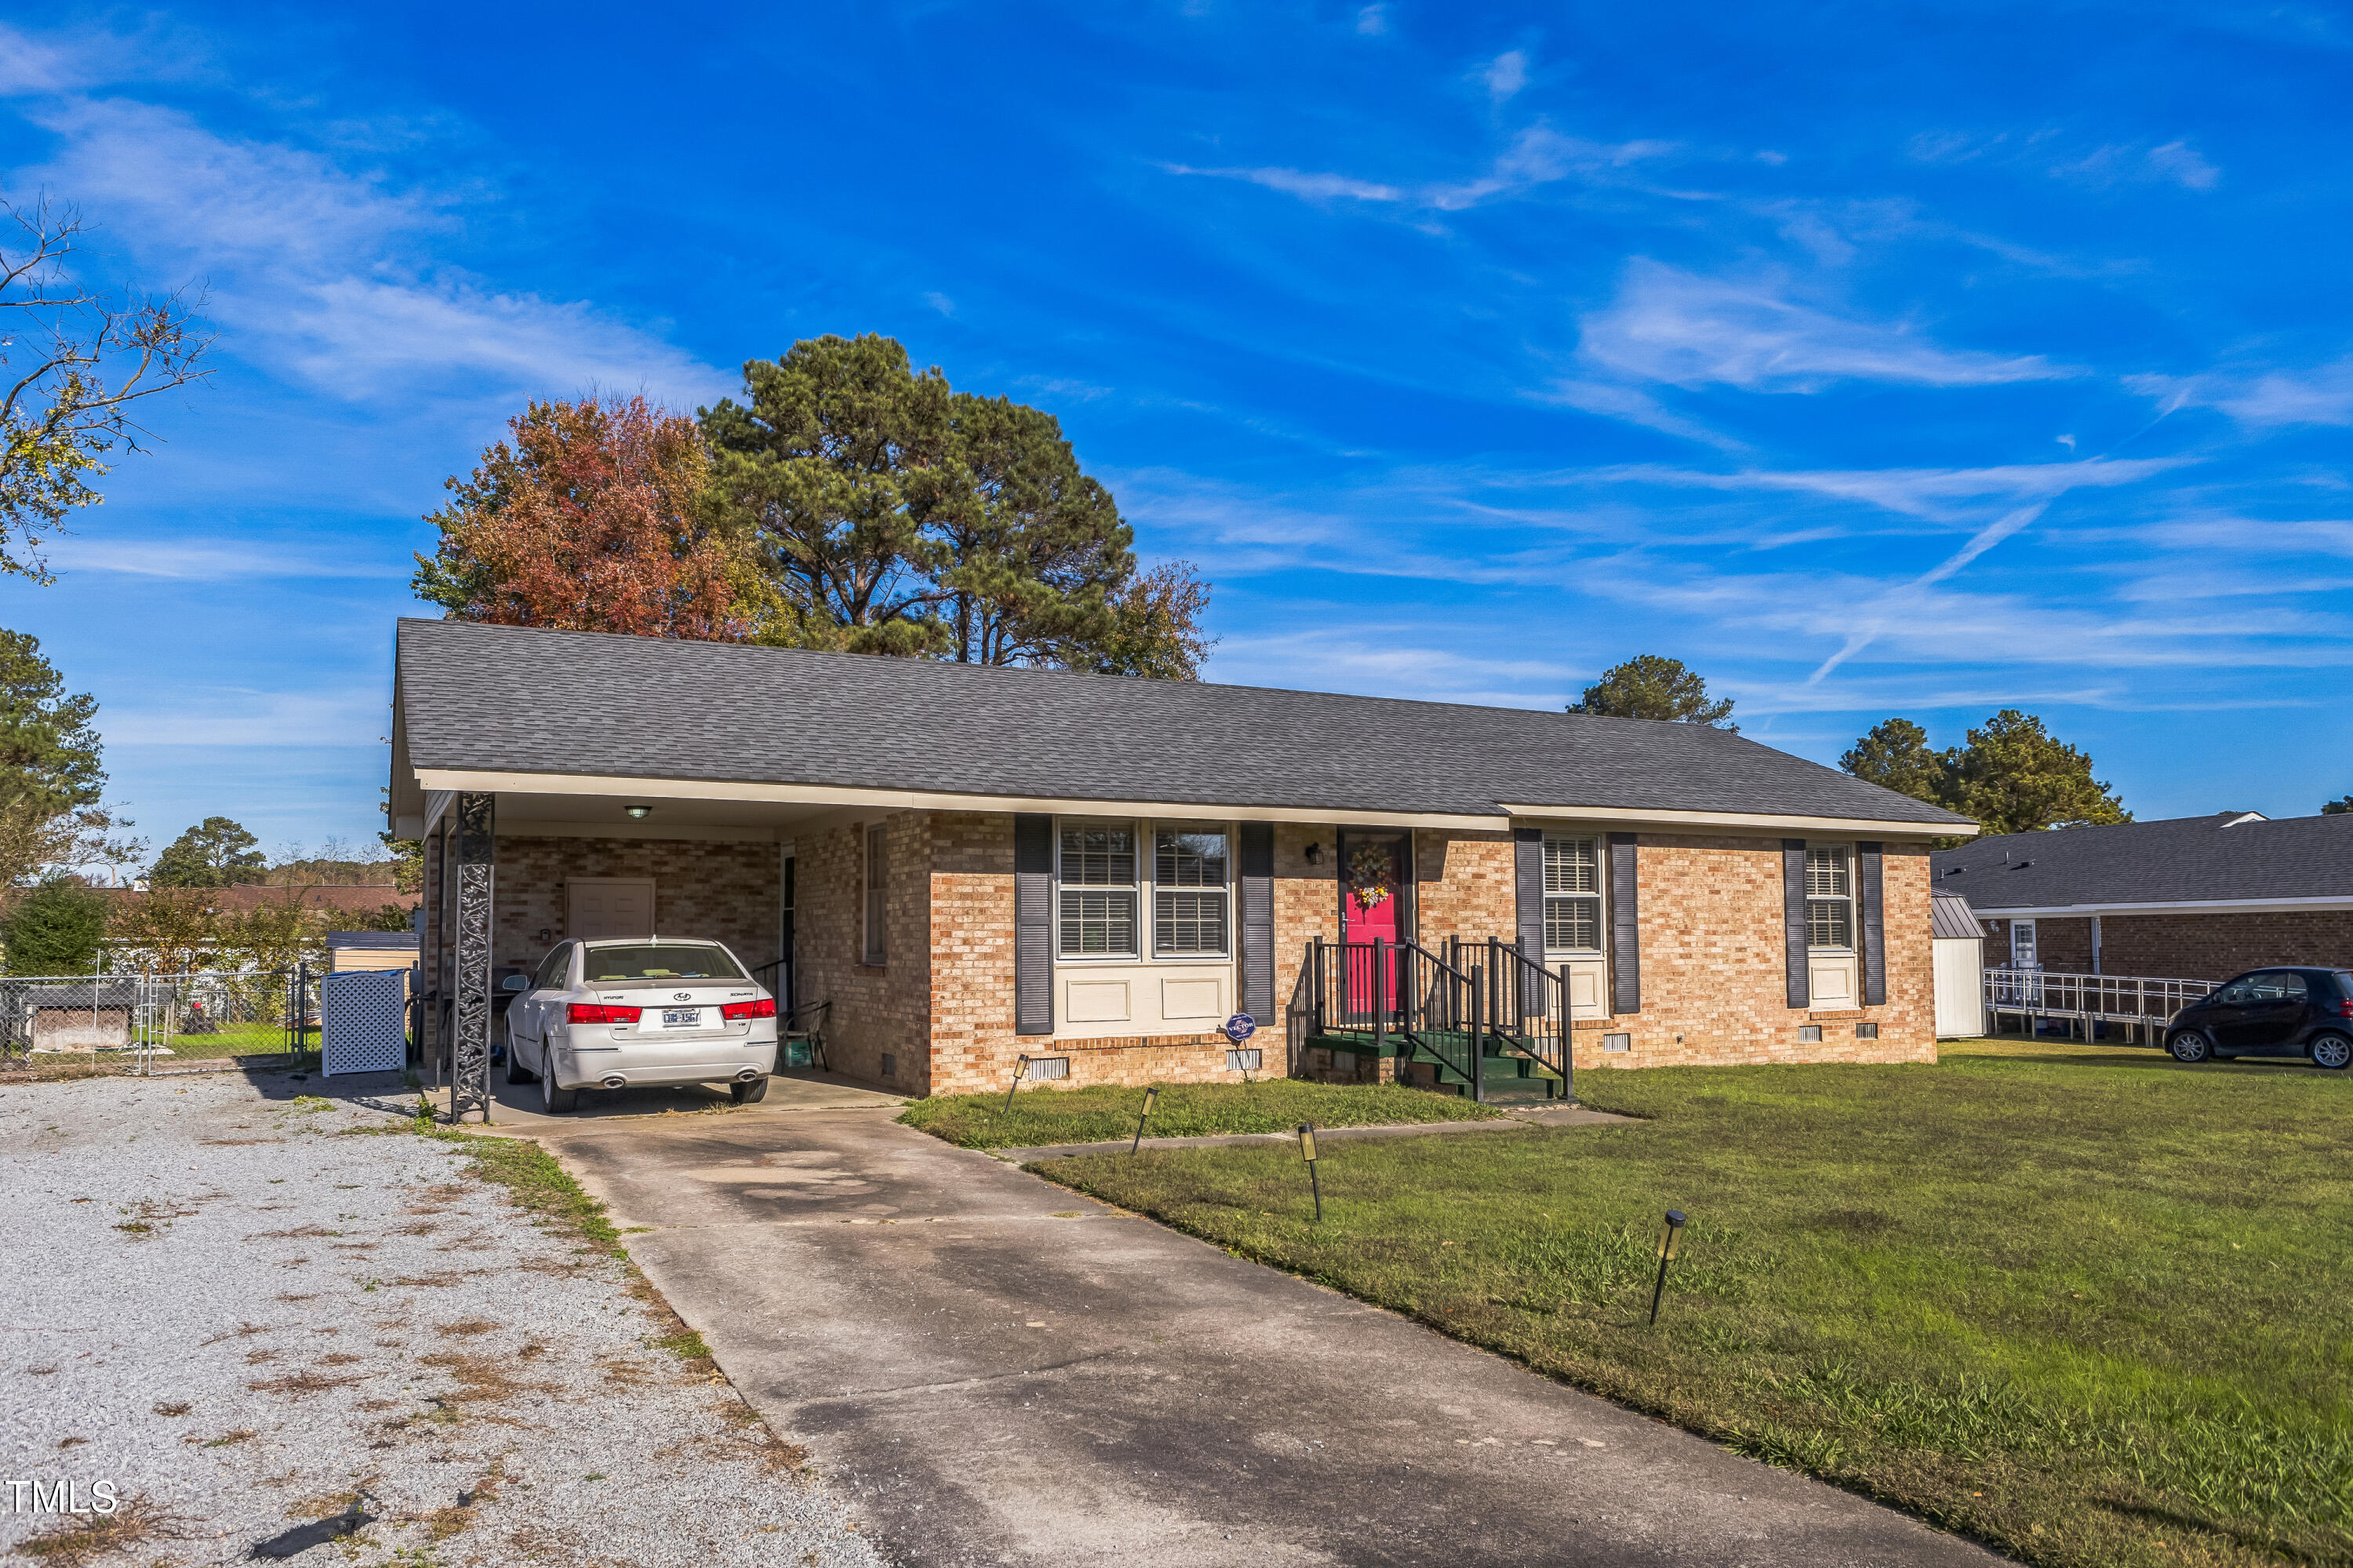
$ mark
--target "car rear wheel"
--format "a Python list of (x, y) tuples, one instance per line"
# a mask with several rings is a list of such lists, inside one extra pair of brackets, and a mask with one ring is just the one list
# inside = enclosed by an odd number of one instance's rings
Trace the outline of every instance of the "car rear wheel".
[(748, 1083), (738, 1082), (729, 1085), (731, 1098), (736, 1104), (756, 1103), (764, 1099), (768, 1088), (769, 1079), (764, 1075)]
[(539, 1076), (543, 1090), (543, 1107), (546, 1114), (554, 1115), (568, 1114), (576, 1108), (579, 1090), (562, 1088), (557, 1086), (552, 1067), (544, 1067)]
[(2194, 1064), (2209, 1060), (2213, 1055), (2211, 1043), (2201, 1032), (2194, 1029), (2184, 1029), (2168, 1036), (2168, 1048), (2176, 1060), (2187, 1064)]
[(2310, 1059), (2316, 1066), (2332, 1070), (2345, 1070), (2353, 1061), (2353, 1040), (2340, 1034), (2329, 1033), (2314, 1038), (2309, 1049)]

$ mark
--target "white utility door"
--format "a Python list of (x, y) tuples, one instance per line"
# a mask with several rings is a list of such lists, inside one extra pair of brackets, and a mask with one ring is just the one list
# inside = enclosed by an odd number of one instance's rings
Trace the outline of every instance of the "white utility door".
[(566, 937), (575, 940), (593, 940), (611, 938), (649, 937), (654, 935), (655, 883), (652, 879), (616, 878), (578, 878), (567, 880)]

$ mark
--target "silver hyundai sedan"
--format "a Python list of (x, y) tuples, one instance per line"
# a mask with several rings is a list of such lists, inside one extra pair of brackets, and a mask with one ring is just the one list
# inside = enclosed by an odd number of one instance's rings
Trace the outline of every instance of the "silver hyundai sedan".
[(575, 1110), (582, 1088), (725, 1081), (736, 1104), (764, 1098), (777, 1050), (776, 1006), (773, 995), (753, 980), (733, 953), (721, 943), (653, 938), (564, 942), (552, 950), (533, 975), (510, 977), (505, 989), (521, 993), (507, 1007), (509, 1083), (540, 1083), (544, 1109), (558, 1114)]

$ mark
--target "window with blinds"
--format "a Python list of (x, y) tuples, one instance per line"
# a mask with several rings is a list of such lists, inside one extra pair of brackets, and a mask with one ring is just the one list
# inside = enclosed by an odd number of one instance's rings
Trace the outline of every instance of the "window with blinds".
[(1824, 846), (1807, 848), (1806, 898), (1809, 947), (1819, 948), (1850, 949), (1853, 948), (1852, 879), (1850, 852), (1846, 846)]
[(1599, 863), (1594, 838), (1546, 835), (1544, 845), (1544, 910), (1546, 948), (1549, 952), (1599, 951), (1601, 945)]
[(1132, 823), (1071, 821), (1059, 825), (1058, 849), (1060, 888), (1058, 906), (1059, 951), (1064, 957), (1125, 956), (1137, 953), (1137, 857), (1134, 828)]
[(1221, 956), (1229, 951), (1229, 850), (1227, 833), (1217, 828), (1177, 827), (1158, 829), (1155, 835), (1154, 880), (1155, 954), (1172, 956)]

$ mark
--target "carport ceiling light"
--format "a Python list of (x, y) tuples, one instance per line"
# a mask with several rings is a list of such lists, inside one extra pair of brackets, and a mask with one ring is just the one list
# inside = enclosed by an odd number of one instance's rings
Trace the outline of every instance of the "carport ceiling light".
[(625, 807), (625, 814), (634, 820), (642, 820), (649, 816), (653, 807), (644, 804), (632, 804)]

